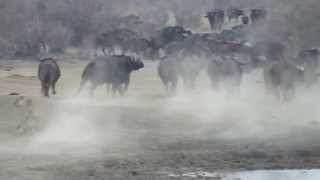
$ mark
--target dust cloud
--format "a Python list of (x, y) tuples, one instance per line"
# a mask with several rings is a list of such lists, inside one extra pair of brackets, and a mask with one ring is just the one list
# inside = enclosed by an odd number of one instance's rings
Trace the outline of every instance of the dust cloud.
[[(260, 69), (246, 75), (239, 94), (231, 96), (222, 92), (216, 92), (212, 90), (205, 73), (201, 74), (196, 89), (190, 92), (185, 90), (181, 82), (177, 94), (172, 96), (166, 95), (162, 88), (151, 97), (144, 97), (139, 95), (120, 98), (102, 97), (90, 98), (84, 95), (81, 97), (73, 98), (56, 102), (48, 120), (47, 126), (40, 132), (33, 135), (29, 147), (30, 152), (45, 153), (66, 153), (83, 155), (120, 152), (125, 154), (143, 151), (155, 145), (155, 141), (160, 143), (156, 145), (178, 142), (185, 138), (192, 140), (212, 140), (243, 141), (255, 143), (272, 141), (278, 144), (303, 146), (308, 145), (309, 141), (300, 137), (296, 132), (315, 133), (319, 127), (319, 121), (320, 113), (317, 108), (319, 98), (317, 94), (318, 88), (306, 91), (302, 88), (298, 90), (296, 99), (289, 102), (281, 102), (271, 96), (265, 95)], [(313, 138), (309, 142), (313, 142), (317, 139)], [(148, 91), (147, 87), (141, 91)]]

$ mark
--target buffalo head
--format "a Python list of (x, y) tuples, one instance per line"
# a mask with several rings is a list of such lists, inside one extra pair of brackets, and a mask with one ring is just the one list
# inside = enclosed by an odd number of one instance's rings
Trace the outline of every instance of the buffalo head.
[(130, 57), (129, 61), (127, 61), (128, 68), (131, 70), (138, 70), (142, 68), (144, 68), (144, 64), (140, 59), (132, 57)]

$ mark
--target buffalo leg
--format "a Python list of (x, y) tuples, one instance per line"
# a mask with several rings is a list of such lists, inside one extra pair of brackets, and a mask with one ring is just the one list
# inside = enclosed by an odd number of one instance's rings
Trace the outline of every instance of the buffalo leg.
[(106, 52), (106, 48), (104, 48), (106, 47), (102, 48), (102, 52), (105, 53), (103, 54), (107, 56), (108, 54)]
[(169, 82), (168, 84), (165, 84), (166, 91), (170, 93), (171, 89)]
[(51, 86), (52, 88), (52, 94), (55, 95), (56, 95), (56, 91), (55, 86), (56, 86), (56, 82), (53, 82)]
[(164, 82), (164, 86), (165, 86), (167, 92), (170, 92), (170, 83), (168, 82)]
[(129, 90), (128, 89), (130, 83), (130, 79), (127, 79), (127, 80), (124, 85), (124, 91), (125, 93)]
[(176, 90), (177, 84), (176, 82), (169, 82), (166, 86), (167, 90), (169, 94), (174, 94)]
[(48, 83), (42, 82), (41, 87), (41, 89), (43, 96), (48, 97), (49, 97), (49, 87)]
[(177, 80), (175, 80), (172, 82), (172, 86), (171, 89), (172, 93), (175, 93), (177, 88), (177, 84), (178, 84)]

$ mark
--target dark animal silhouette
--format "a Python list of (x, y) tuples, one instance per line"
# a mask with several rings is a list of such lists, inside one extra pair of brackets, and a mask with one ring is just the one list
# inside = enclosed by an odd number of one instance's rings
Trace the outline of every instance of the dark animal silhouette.
[(145, 67), (142, 61), (129, 56), (120, 55), (118, 56), (109, 56), (99, 57), (94, 61), (89, 63), (85, 68), (83, 72), (79, 90), (79, 94), (81, 92), (85, 84), (89, 81), (92, 83), (90, 90), (90, 94), (93, 95), (94, 90), (101, 85), (106, 85), (108, 92), (112, 87), (113, 96), (117, 94), (122, 95), (127, 91), (130, 81), (130, 76), (131, 72), (139, 69)]
[(38, 77), (41, 82), (41, 91), (43, 96), (48, 97), (49, 97), (49, 92), (50, 86), (52, 89), (52, 94), (56, 94), (55, 86), (61, 75), (61, 72), (59, 67), (56, 61), (52, 58), (48, 58), (41, 60), (41, 61), (38, 67)]
[(249, 20), (250, 21), (248, 16), (242, 16), (241, 20), (242, 24), (247, 25), (249, 24)]
[(214, 9), (210, 11), (209, 11), (205, 17), (209, 19), (208, 20), (212, 30), (221, 30), (225, 20), (225, 14), (223, 10), (218, 9)]

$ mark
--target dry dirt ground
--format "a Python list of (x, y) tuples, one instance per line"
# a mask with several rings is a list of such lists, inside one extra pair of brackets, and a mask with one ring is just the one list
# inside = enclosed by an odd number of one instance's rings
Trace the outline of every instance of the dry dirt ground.
[[(261, 169), (319, 168), (320, 162), (320, 120), (318, 87), (311, 90), (301, 90), (295, 100), (289, 103), (281, 103), (270, 97), (264, 95), (260, 74), (256, 71), (246, 76), (239, 96), (230, 97), (222, 93), (212, 93), (204, 72), (199, 79), (197, 89), (191, 92), (185, 92), (181, 86), (176, 96), (167, 96), (156, 72), (156, 63), (146, 63), (146, 68), (133, 74), (129, 93), (124, 98), (112, 98), (107, 96), (103, 87), (97, 90), (95, 97), (90, 99), (85, 91), (79, 96), (74, 96), (79, 84), (81, 71), (88, 62), (75, 61), (59, 62), (62, 70), (62, 77), (57, 86), (58, 95), (50, 99), (40, 97), (40, 87), (36, 75), (38, 62), (29, 61), (8, 61), (2, 60), (0, 64), (0, 174), (0, 179), (13, 180), (44, 180), (59, 180), (146, 179), (180, 179), (176, 177), (168, 177), (172, 173), (177, 174), (195, 171), (235, 171)], [(34, 104), (34, 113), (41, 127), (39, 131), (22, 133), (17, 130), (17, 126), (26, 119), (26, 114), (13, 105), (18, 96), (9, 96), (10, 93), (17, 93), (31, 98)]]

